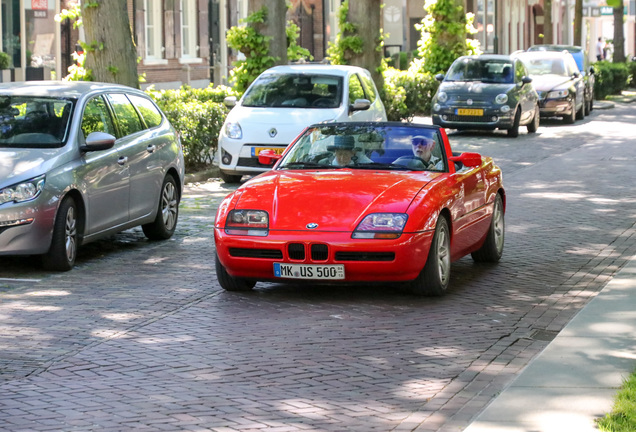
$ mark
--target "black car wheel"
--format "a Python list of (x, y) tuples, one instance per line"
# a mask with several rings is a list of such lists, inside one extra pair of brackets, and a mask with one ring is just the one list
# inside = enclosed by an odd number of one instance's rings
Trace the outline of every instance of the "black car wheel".
[(527, 126), (528, 133), (536, 133), (539, 127), (540, 123), (540, 109), (538, 105), (536, 105), (534, 114), (533, 118), (529, 124)]
[(240, 183), (241, 179), (242, 179), (242, 175), (234, 175), (228, 174), (222, 171), (220, 171), (220, 177), (224, 182), (229, 184)]
[(163, 183), (160, 194), (157, 214), (154, 221), (150, 223), (142, 225), (142, 229), (147, 238), (154, 240), (164, 240), (169, 238), (173, 235), (176, 228), (178, 217), (178, 209), (180, 198), (176, 182), (171, 175), (167, 175)]
[(584, 119), (585, 113), (585, 108), (586, 102), (584, 101), (581, 105), (580, 109), (576, 111), (576, 119), (580, 120)]
[(505, 230), (505, 226), (503, 205), (503, 201), (501, 195), (497, 194), (494, 204), (490, 227), (485, 241), (481, 248), (470, 254), (475, 262), (498, 262), (502, 256), (504, 244)]
[(584, 112), (585, 116), (588, 116), (590, 114), (591, 110), (592, 101), (591, 99), (587, 100), (586, 98), (585, 103), (585, 108)]
[(249, 280), (241, 278), (237, 278), (230, 275), (225, 268), (221, 263), (217, 255), (215, 253), (215, 267), (218, 281), (222, 288), (227, 291), (248, 291), (254, 288), (256, 282)]
[(518, 137), (519, 133), (520, 119), (520, 113), (521, 115), (520, 109), (517, 109), (515, 115), (513, 125), (507, 132), (508, 136), (513, 138)]

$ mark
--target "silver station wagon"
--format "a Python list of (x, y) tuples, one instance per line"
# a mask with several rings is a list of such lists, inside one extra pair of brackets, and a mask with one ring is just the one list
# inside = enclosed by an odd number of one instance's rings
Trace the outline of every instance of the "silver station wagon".
[(184, 177), (183, 150), (177, 133), (162, 112), (144, 92), (126, 86), (87, 82), (53, 82), (49, 81), (0, 84), (0, 255), (41, 255), (45, 269), (63, 271), (70, 270), (74, 265), (79, 245), (140, 225), (149, 240), (169, 239), (175, 231)]

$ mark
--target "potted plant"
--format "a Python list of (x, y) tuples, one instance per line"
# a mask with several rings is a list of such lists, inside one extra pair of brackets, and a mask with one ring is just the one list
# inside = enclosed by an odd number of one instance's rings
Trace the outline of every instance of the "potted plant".
[(11, 57), (6, 53), (0, 51), (0, 82), (11, 82), (11, 76), (9, 68), (11, 64)]

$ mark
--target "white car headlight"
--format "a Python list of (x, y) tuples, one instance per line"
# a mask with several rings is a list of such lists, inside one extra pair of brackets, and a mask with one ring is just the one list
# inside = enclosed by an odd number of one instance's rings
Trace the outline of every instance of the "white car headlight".
[(503, 104), (507, 102), (508, 101), (508, 97), (507, 94), (500, 94), (495, 97), (495, 102), (498, 104)]
[(269, 228), (268, 212), (261, 210), (231, 210), (227, 217), (225, 231), (227, 234), (238, 235), (261, 236), (267, 236)]
[(558, 90), (554, 91), (549, 91), (546, 97), (548, 99), (556, 99), (563, 98), (567, 97), (569, 93), (568, 90)]
[(5, 188), (0, 190), (0, 205), (9, 202), (16, 202), (14, 203), (29, 201), (37, 198), (43, 189), (45, 182), (45, 176), (39, 176), (39, 177), (17, 184)]
[(437, 96), (438, 103), (439, 102), (444, 103), (448, 100), (448, 96), (447, 93), (443, 92), (439, 92)]
[(366, 216), (360, 223), (354, 232), (351, 238), (358, 239), (394, 239), (400, 237), (408, 218), (407, 214), (397, 213), (374, 213)]
[(225, 132), (228, 137), (232, 139), (241, 139), (242, 137), (242, 131), (241, 127), (239, 123), (229, 122), (225, 124)]

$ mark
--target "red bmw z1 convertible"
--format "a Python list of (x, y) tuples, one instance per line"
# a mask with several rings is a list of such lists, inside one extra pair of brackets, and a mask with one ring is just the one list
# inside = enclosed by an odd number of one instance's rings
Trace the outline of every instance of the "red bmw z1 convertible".
[(214, 229), (216, 249), (216, 273), (221, 286), (228, 291), (251, 290), (258, 281), (336, 283), (375, 282), (403, 282), (416, 295), (442, 296), (449, 286), (451, 263), (469, 253), (477, 262), (497, 262), (503, 256), (505, 196), (502, 180), (502, 172), (492, 159), (475, 153), (452, 153), (449, 141), (444, 129), (437, 126), (392, 122), (330, 123), (309, 126), (281, 155), (260, 148), (259, 162), (273, 166), (272, 170), (251, 179), (225, 198), (217, 211)]

